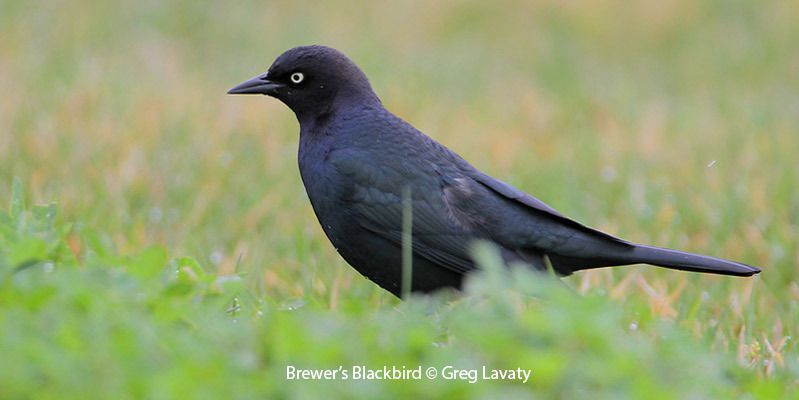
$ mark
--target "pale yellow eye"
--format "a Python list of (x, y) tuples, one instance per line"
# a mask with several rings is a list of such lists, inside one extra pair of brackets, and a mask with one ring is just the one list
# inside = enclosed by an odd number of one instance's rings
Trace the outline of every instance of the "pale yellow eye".
[(303, 74), (300, 72), (295, 72), (291, 74), (290, 79), (292, 83), (297, 84), (301, 83), (304, 79), (304, 74)]

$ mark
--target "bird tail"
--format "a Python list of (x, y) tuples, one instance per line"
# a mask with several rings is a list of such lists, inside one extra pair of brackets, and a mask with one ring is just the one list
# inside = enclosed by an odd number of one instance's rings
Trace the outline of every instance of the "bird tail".
[(738, 276), (751, 276), (760, 272), (759, 268), (741, 263), (709, 256), (644, 245), (636, 245), (629, 254), (629, 262), (636, 263), (643, 263), (673, 269), (697, 272)]
[(760, 272), (759, 268), (741, 263), (708, 256), (669, 249), (629, 243), (629, 247), (622, 249), (610, 249), (606, 248), (601, 257), (593, 257), (589, 258), (557, 255), (550, 255), (549, 257), (556, 271), (562, 275), (569, 275), (574, 271), (604, 267), (637, 264), (648, 264), (671, 269), (705, 273), (738, 276), (751, 276)]

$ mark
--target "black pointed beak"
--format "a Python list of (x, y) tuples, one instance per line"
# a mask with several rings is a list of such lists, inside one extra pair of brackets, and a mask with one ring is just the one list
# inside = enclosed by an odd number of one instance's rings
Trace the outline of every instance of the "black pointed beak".
[(278, 89), (284, 86), (281, 84), (267, 79), (266, 74), (262, 74), (239, 84), (232, 88), (226, 93), (231, 94), (262, 94), (271, 96), (275, 95)]

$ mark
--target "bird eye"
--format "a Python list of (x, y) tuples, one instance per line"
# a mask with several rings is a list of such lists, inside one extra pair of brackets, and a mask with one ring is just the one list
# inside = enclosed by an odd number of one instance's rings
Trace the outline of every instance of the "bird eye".
[(304, 74), (300, 72), (295, 72), (291, 74), (290, 79), (292, 83), (297, 84), (301, 83), (304, 79)]

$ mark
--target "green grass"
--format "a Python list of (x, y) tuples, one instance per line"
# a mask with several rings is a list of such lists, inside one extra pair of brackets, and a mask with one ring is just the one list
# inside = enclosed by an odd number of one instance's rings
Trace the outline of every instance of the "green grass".
[[(795, 341), (799, 311), (799, 160), (799, 51), (799, 9), (782, 2), (528, 2), (405, 2), (388, 6), (341, 0), (306, 9), (289, 3), (177, 1), (168, 3), (71, 1), (37, 4), (0, 0), (0, 199), (21, 199), (24, 190), (29, 204), (57, 203), (57, 208), (8, 205), (0, 217), (0, 398), (53, 398), (304, 397), (308, 394), (408, 395), (467, 397), (524, 396), (528, 390), (549, 397), (642, 397), (661, 392), (664, 398), (751, 396), (765, 398), (796, 396), (799, 391), (799, 350)], [(325, 43), (345, 51), (363, 67), (387, 107), (487, 171), (588, 224), (632, 240), (730, 258), (765, 267), (756, 279), (738, 279), (635, 267), (584, 272), (562, 280), (567, 288), (533, 274), (493, 272), (474, 280), (464, 296), (447, 294), (400, 303), (355, 273), (329, 246), (306, 200), (296, 167), (297, 125), (290, 111), (273, 99), (226, 97), (227, 88), (264, 70), (285, 48), (308, 43)], [(433, 380), (394, 382), (285, 382), (285, 366), (398, 365), (521, 367), (534, 370), (530, 384)], [(11, 195), (14, 176), (20, 178), (16, 197)]]

